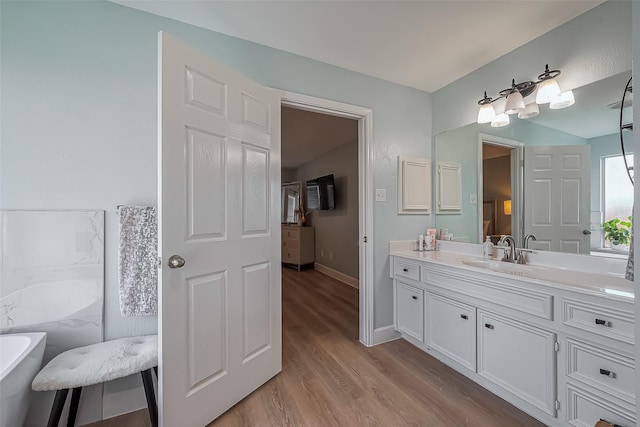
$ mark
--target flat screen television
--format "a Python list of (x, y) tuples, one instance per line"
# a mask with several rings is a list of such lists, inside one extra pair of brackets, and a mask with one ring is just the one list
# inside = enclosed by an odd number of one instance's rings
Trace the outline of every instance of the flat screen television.
[(331, 210), (335, 209), (335, 191), (334, 178), (333, 174), (331, 174), (306, 181), (307, 205), (307, 210)]

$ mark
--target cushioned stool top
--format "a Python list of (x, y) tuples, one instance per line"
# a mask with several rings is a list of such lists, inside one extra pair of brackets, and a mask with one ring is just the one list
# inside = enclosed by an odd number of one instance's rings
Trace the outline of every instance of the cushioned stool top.
[(67, 389), (92, 385), (127, 376), (155, 367), (158, 363), (157, 335), (149, 335), (118, 339), (72, 349), (60, 354), (50, 361), (38, 374), (32, 382), (32, 388), (36, 391), (43, 391)]

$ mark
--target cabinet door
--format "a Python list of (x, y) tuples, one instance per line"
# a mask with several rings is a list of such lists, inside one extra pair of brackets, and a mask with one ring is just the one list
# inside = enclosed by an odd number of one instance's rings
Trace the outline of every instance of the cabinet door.
[(555, 350), (556, 334), (521, 322), (498, 315), (485, 312), (478, 310), (478, 373), (482, 376), (550, 415), (556, 416), (555, 404), (556, 394), (556, 355)]
[(395, 309), (396, 330), (397, 330), (421, 342), (424, 342), (424, 307), (423, 303), (424, 299), (424, 291), (401, 282), (396, 282)]
[(430, 213), (431, 203), (431, 164), (429, 159), (398, 157), (398, 214), (426, 214)]
[(428, 292), (426, 298), (426, 342), (428, 346), (438, 351), (475, 372), (476, 368), (476, 314), (475, 307), (435, 294)]

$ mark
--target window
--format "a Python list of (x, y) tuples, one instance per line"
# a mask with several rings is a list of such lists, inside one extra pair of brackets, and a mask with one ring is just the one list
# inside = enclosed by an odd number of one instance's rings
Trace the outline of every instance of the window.
[[(607, 221), (616, 217), (620, 219), (625, 220), (632, 215), (633, 199), (633, 187), (627, 175), (625, 163), (622, 155), (616, 155), (618, 156), (604, 157), (602, 163), (602, 194), (604, 221)], [(626, 156), (629, 167), (633, 167), (633, 155), (631, 154)], [(608, 240), (604, 246), (609, 247)]]

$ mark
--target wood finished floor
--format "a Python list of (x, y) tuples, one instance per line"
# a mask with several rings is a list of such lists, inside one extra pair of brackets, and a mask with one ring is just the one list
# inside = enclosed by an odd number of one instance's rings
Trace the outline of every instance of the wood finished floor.
[[(207, 427), (268, 426), (418, 426), (440, 427), (468, 426), (489, 427), (540, 426), (544, 425), (403, 340), (399, 340), (368, 348), (358, 342), (358, 291), (313, 270), (299, 272), (285, 267), (283, 274), (283, 371)], [(135, 427), (149, 425), (146, 411), (138, 412), (95, 424), (91, 427)]]

